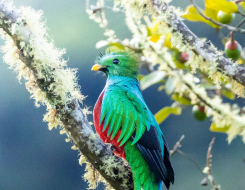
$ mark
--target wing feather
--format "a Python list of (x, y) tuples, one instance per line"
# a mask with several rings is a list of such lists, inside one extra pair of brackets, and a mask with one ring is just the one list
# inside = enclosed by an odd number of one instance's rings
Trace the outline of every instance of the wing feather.
[(110, 123), (113, 116), (113, 112), (112, 114), (113, 110), (108, 110), (108, 114), (106, 114), (104, 122), (103, 131), (104, 132), (106, 128), (107, 128)]
[(132, 145), (133, 145), (138, 142), (138, 141), (142, 136), (144, 133), (146, 128), (141, 120), (139, 123), (139, 125), (137, 125), (136, 130), (136, 134), (134, 139), (132, 143)]
[(135, 130), (136, 131), (135, 136), (133, 143), (134, 144), (139, 140), (144, 133), (144, 131), (149, 129), (151, 125), (154, 126), (151, 122), (154, 118), (144, 101), (139, 88), (135, 88), (135, 86), (131, 84), (123, 85), (117, 85), (113, 84), (113, 85), (108, 86), (103, 97), (103, 100), (101, 110), (101, 115), (100, 122), (104, 121), (104, 126), (103, 131), (109, 126), (108, 137), (111, 133), (111, 140), (116, 136), (119, 130), (121, 130), (120, 138), (116, 141), (121, 141), (120, 146), (126, 143)]
[(121, 126), (121, 121), (123, 117), (119, 117), (115, 126), (112, 133), (111, 140), (115, 137), (119, 130)]
[(132, 122), (130, 127), (128, 127), (128, 130), (121, 143), (120, 142), (120, 146), (121, 146), (129, 140), (129, 139), (132, 135), (135, 129), (135, 125), (134, 127), (135, 123), (133, 122)]
[(109, 123), (109, 128), (107, 136), (108, 138), (112, 132), (115, 125), (117, 121), (117, 116), (118, 115), (114, 114), (112, 119), (111, 120), (110, 125)]

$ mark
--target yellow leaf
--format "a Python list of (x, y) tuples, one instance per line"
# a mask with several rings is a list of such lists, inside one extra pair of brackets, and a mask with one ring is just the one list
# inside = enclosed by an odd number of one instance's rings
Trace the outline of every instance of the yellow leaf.
[(153, 26), (154, 27), (150, 28), (152, 36), (153, 35), (159, 35), (159, 27), (160, 23), (155, 21), (154, 20), (152, 24)]
[(238, 60), (238, 64), (243, 64), (243, 60), (239, 58)]
[(125, 50), (125, 48), (123, 49), (122, 50), (121, 46), (113, 45), (111, 46), (110, 46), (107, 48), (106, 48), (105, 52), (115, 52)]
[(220, 11), (220, 10), (224, 12), (231, 13), (236, 13), (238, 11), (238, 7), (237, 6), (234, 2), (230, 1), (222, 0), (206, 0), (205, 2), (205, 6), (209, 8), (214, 9), (218, 11)]
[(218, 132), (225, 133), (229, 130), (230, 126), (222, 126), (216, 127), (218, 126), (214, 123), (212, 123), (210, 127), (210, 131), (214, 132)]
[(153, 21), (152, 26), (154, 27), (149, 28), (147, 28), (151, 31), (149, 32), (151, 37), (150, 40), (151, 41), (155, 43), (160, 39), (161, 34), (159, 34), (159, 29), (158, 29), (160, 24), (161, 23), (157, 22), (153, 19)]
[(139, 81), (146, 75), (139, 74), (138, 77), (138, 81)]
[(176, 94), (173, 94), (171, 98), (176, 101), (177, 101), (181, 104), (187, 105), (191, 105), (191, 101), (187, 99), (182, 96), (178, 95), (180, 94), (174, 93)]
[(180, 107), (165, 107), (159, 111), (154, 115), (156, 120), (158, 124), (162, 123), (170, 114), (180, 115), (182, 110)]
[[(207, 20), (201, 16), (193, 5), (191, 5), (187, 7), (185, 13), (181, 16), (183, 17), (187, 20), (197, 22), (203, 22), (209, 25), (214, 28), (218, 28), (220, 27)], [(202, 9), (203, 14), (205, 14), (205, 13)], [(212, 12), (208, 11), (209, 14)]]
[(209, 7), (205, 7), (205, 14), (206, 16), (211, 18), (216, 21), (219, 21), (217, 19), (218, 11), (210, 8)]
[(147, 36), (151, 36), (152, 34), (151, 33), (151, 29), (147, 26), (146, 25), (147, 35)]
[(171, 33), (168, 33), (166, 36), (165, 43), (164, 41), (164, 46), (170, 49), (171, 48), (172, 48), (171, 42), (170, 41)]
[(233, 94), (229, 89), (223, 88), (225, 89), (221, 89), (221, 94), (230, 99), (232, 100), (236, 99), (235, 98), (234, 92)]
[(244, 9), (245, 11), (245, 2), (242, 2), (238, 4), (241, 5)]
[(223, 45), (225, 46), (226, 43), (232, 39), (229, 37), (223, 37), (225, 38), (221, 38), (223, 39), (221, 40)]
[(152, 36), (150, 39), (150, 41), (154, 42), (155, 44), (160, 38), (159, 34), (158, 36)]
[[(150, 27), (146, 28), (149, 30), (149, 34), (151, 34), (148, 36), (151, 36), (150, 41), (155, 42), (153, 43), (157, 43), (160, 38), (163, 34), (159, 33), (159, 26), (160, 24), (153, 16), (152, 21), (153, 19), (152, 26), (153, 27), (148, 28)], [(166, 36), (166, 38), (164, 44), (165, 47), (169, 48), (173, 47), (171, 45), (170, 39), (171, 35), (169, 32)]]
[(183, 15), (181, 16), (190, 21), (200, 21), (205, 22), (205, 19), (202, 17), (201, 16), (193, 5), (191, 5), (187, 7)]

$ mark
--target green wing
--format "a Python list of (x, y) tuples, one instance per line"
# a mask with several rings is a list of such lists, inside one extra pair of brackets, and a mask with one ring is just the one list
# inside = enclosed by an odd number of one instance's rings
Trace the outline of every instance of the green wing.
[(157, 125), (154, 117), (148, 108), (144, 101), (140, 91), (137, 85), (133, 84), (125, 84), (119, 86), (115, 85), (111, 85), (106, 88), (102, 103), (101, 110), (100, 124), (104, 120), (103, 132), (108, 126), (109, 128), (107, 136), (111, 135), (111, 141), (115, 136), (121, 128), (121, 133), (118, 142), (121, 141), (120, 146), (122, 146), (131, 136), (136, 129), (135, 137), (132, 143), (132, 145), (136, 143), (142, 136), (146, 129), (149, 130), (151, 126), (155, 126)]

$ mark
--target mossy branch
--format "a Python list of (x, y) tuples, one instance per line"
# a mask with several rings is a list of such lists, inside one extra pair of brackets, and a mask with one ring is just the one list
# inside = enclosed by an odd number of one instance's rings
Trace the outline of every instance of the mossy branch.
[(215, 63), (217, 63), (216, 68), (217, 66), (217, 71), (218, 71), (232, 79), (233, 79), (244, 86), (245, 86), (245, 68), (241, 66), (235, 64), (229, 59), (218, 53), (210, 43), (205, 43), (194, 34), (183, 22), (175, 13), (171, 7), (169, 7), (167, 3), (159, 0), (150, 0), (150, 3), (152, 7), (154, 14), (159, 15), (166, 14), (168, 18), (162, 17), (166, 19), (161, 21), (168, 23), (167, 24), (172, 28), (173, 33), (176, 33), (181, 34), (182, 39), (182, 43), (183, 43), (191, 47), (193, 52), (202, 57), (204, 61), (210, 62), (210, 64)]
[(110, 147), (104, 144), (93, 131), (86, 117), (79, 105), (79, 101), (82, 101), (83, 97), (80, 92), (76, 78), (76, 70), (67, 68), (66, 62), (61, 57), (64, 51), (54, 47), (53, 43), (48, 43), (45, 25), (41, 21), (42, 12), (37, 12), (29, 8), (24, 7), (17, 9), (10, 3), (3, 0), (0, 3), (0, 26), (3, 37), (6, 41), (5, 46), (1, 49), (5, 52), (4, 61), (12, 67), (19, 74), (19, 78), (24, 77), (27, 81), (26, 85), (32, 96), (36, 101), (36, 105), (40, 103), (47, 106), (48, 113), (45, 116), (44, 120), (48, 121), (50, 129), (59, 125), (64, 129), (60, 133), (66, 133), (75, 146), (82, 154), (80, 163), (85, 162), (89, 164), (87, 170), (95, 168), (98, 172), (104, 177), (93, 176), (94, 172), (88, 171), (91, 175), (86, 175), (86, 179), (91, 183), (90, 186), (95, 188), (100, 178), (100, 181), (106, 180), (109, 183), (108, 188), (112, 187), (118, 190), (133, 190), (132, 178), (132, 174), (129, 166), (121, 159), (114, 155)]

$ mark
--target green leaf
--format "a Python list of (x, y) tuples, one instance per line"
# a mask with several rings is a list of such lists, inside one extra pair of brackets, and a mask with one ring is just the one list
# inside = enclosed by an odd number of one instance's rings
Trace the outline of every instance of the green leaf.
[(140, 83), (141, 89), (144, 90), (152, 85), (157, 83), (161, 81), (165, 76), (166, 72), (162, 71), (153, 71), (153, 72), (147, 75), (142, 78), (141, 77)]
[(221, 94), (230, 99), (233, 100), (235, 99), (235, 96), (230, 90), (226, 89), (222, 89), (221, 92)]
[(170, 78), (172, 77), (168, 78), (168, 79), (165, 86), (166, 92), (168, 95), (172, 93), (174, 91), (175, 87), (174, 82), (174, 78)]
[(161, 90), (165, 89), (165, 85), (161, 85), (160, 87), (159, 85), (158, 91), (163, 91)]
[(112, 46), (114, 46), (122, 50), (126, 49), (125, 48), (121, 43), (116, 42), (114, 43), (109, 43), (110, 48)]
[(201, 84), (199, 85), (203, 87), (207, 90), (215, 90), (218, 88), (216, 86), (209, 84)]
[(182, 96), (180, 97), (178, 93), (174, 93), (176, 94), (173, 94), (171, 98), (176, 101), (177, 101), (181, 104), (187, 105), (191, 105), (191, 101), (187, 99)]
[(218, 126), (214, 123), (212, 123), (210, 127), (210, 131), (214, 132), (218, 132), (225, 133), (229, 130), (230, 126), (222, 126), (216, 127)]
[(138, 81), (142, 81), (140, 80), (146, 75), (140, 74), (138, 76)]
[(182, 110), (180, 107), (165, 107), (159, 111), (154, 115), (156, 120), (158, 124), (162, 123), (170, 114), (180, 115)]

